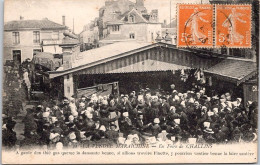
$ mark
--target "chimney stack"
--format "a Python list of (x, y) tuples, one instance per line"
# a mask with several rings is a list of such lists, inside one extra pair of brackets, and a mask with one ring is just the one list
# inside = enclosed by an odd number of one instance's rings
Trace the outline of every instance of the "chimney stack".
[(66, 26), (65, 21), (65, 16), (63, 14), (62, 19), (62, 23), (65, 27)]
[(20, 20), (24, 20), (24, 17), (22, 16), (20, 16)]

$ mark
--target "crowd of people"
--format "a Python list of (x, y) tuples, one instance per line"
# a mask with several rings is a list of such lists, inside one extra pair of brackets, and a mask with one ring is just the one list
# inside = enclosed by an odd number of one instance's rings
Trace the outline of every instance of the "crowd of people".
[[(147, 144), (166, 143), (164, 144), (185, 143), (216, 144), (221, 143), (228, 143), (251, 142), (257, 141), (257, 116), (258, 111), (257, 102), (249, 102), (244, 106), (242, 98), (233, 98), (230, 93), (209, 97), (205, 94), (206, 90), (202, 86), (184, 93), (178, 92), (173, 84), (171, 87), (172, 93), (165, 93), (165, 91), (145, 89), (137, 92), (133, 91), (129, 94), (122, 94), (119, 96), (112, 95), (106, 96), (98, 96), (94, 94), (90, 96), (83, 95), (80, 99), (70, 98), (63, 98), (62, 102), (51, 101), (46, 104), (37, 105), (34, 109), (26, 109), (27, 113), (23, 121), (25, 125), (24, 132), (25, 139), (18, 143), (20, 147), (44, 146), (50, 149), (76, 147), (85, 144)], [(13, 130), (15, 123), (12, 119), (7, 117), (3, 122), (3, 146), (13, 147), (16, 143), (17, 145)]]

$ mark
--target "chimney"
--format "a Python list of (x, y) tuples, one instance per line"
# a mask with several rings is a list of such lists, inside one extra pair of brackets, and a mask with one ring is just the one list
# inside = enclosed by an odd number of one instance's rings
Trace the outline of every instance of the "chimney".
[(22, 16), (20, 16), (20, 20), (24, 20), (24, 17)]
[(63, 14), (62, 19), (62, 23), (65, 27), (66, 26), (65, 21), (65, 16)]

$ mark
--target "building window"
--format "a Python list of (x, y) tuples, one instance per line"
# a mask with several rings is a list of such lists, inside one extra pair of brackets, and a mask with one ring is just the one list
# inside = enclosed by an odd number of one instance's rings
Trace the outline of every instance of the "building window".
[(52, 39), (55, 40), (59, 40), (59, 32), (53, 32), (52, 35)]
[(67, 87), (67, 92), (70, 93), (70, 87)]
[(130, 39), (135, 39), (135, 34), (134, 33), (130, 33), (129, 35)]
[(120, 30), (119, 25), (113, 25), (112, 27), (112, 31), (119, 31)]
[(90, 43), (90, 38), (88, 38), (88, 43)]
[(20, 39), (19, 32), (13, 32), (13, 44), (19, 44), (20, 43)]
[(135, 21), (135, 17), (132, 15), (130, 15), (128, 21), (134, 23)]
[(70, 76), (68, 74), (67, 76), (67, 80), (69, 80)]
[(33, 43), (40, 43), (40, 32), (38, 31), (34, 31), (33, 34)]
[(154, 41), (154, 37), (152, 32), (151, 35), (151, 41)]
[(42, 52), (42, 50), (40, 49), (33, 49), (33, 56), (37, 54), (37, 52)]

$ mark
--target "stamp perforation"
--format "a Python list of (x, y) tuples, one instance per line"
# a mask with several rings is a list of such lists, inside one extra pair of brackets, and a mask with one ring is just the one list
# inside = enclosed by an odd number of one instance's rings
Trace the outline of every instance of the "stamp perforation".
[[(196, 3), (178, 3), (176, 4), (177, 10), (176, 8), (177, 20), (177, 30), (176, 28), (177, 34), (177, 45), (176, 43), (177, 48), (204, 48), (209, 49), (214, 47), (214, 20), (214, 16), (213, 7), (215, 6), (209, 3), (198, 4)], [(180, 38), (179, 31), (179, 26), (180, 14), (179, 14), (180, 12), (179, 7), (180, 9), (180, 5), (198, 5), (211, 6), (212, 10), (212, 18), (211, 18), (212, 20), (211, 24), (213, 24), (212, 29), (211, 40), (212, 44), (210, 45), (193, 45), (193, 46), (186, 44), (186, 46), (182, 45), (179, 45), (179, 36)]]
[(214, 4), (215, 24), (214, 28), (215, 32), (215, 35), (214, 33), (215, 39), (214, 48), (222, 48), (221, 46), (217, 46), (216, 42), (217, 40), (217, 36), (216, 32), (217, 26), (216, 20), (217, 22), (217, 6), (250, 6), (250, 15), (251, 13), (250, 20), (249, 28), (250, 30), (250, 41), (249, 46), (236, 46), (228, 47), (228, 46), (225, 48), (234, 49), (251, 49), (252, 47), (252, 15), (253, 17), (252, 12), (252, 4), (248, 3), (242, 4), (220, 4), (216, 3)]

